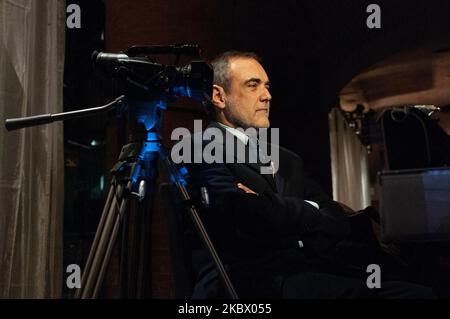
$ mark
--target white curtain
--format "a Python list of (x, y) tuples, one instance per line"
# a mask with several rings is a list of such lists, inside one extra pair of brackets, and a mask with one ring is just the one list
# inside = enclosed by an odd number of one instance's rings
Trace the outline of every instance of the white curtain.
[(63, 178), (63, 128), (61, 123), (41, 126), (8, 132), (3, 125), (6, 118), (14, 118), (46, 113), (55, 113), (62, 112), (62, 100), (64, 53), (65, 11), (65, 1), (57, 0), (0, 0), (0, 298), (56, 298), (61, 296), (62, 276)]
[(366, 149), (362, 144), (352, 129), (348, 127), (343, 116), (337, 108), (333, 108), (329, 115), (330, 142), (331, 152), (332, 177), (333, 193), (333, 199), (346, 205), (356, 211), (363, 209), (371, 204), (370, 193), (370, 184)]

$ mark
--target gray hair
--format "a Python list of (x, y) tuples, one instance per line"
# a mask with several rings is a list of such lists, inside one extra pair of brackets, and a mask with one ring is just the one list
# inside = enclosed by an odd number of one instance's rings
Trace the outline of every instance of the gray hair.
[[(238, 51), (226, 51), (221, 54), (212, 60), (211, 63), (213, 69), (214, 77), (213, 84), (221, 86), (228, 94), (230, 87), (229, 68), (230, 60), (234, 58), (244, 58), (253, 59), (261, 63), (261, 58), (256, 54), (252, 52)], [(206, 106), (206, 111), (211, 119), (215, 119), (216, 115), (216, 111), (215, 107), (212, 102), (208, 102)]]
[(253, 59), (259, 62), (262, 62), (259, 56), (252, 52), (236, 51), (228, 51), (221, 54), (214, 59), (211, 63), (214, 73), (214, 84), (218, 85), (224, 88), (225, 91), (228, 92), (230, 88), (229, 69), (230, 60), (234, 58), (246, 58)]

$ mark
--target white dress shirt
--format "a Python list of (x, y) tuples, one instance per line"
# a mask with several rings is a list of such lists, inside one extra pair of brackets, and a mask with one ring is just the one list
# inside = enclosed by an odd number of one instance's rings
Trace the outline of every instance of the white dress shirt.
[(249, 138), (246, 134), (239, 130), (226, 125), (219, 122), (217, 122), (220, 126), (226, 129), (227, 131), (235, 136), (242, 142), (246, 145), (247, 145)]

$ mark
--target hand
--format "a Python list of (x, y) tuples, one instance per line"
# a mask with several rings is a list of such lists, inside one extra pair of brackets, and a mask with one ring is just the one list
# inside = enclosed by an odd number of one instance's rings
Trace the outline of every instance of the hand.
[(239, 188), (243, 190), (247, 193), (254, 194), (254, 195), (258, 195), (258, 194), (246, 186), (241, 183), (239, 183), (237, 184), (238, 188)]

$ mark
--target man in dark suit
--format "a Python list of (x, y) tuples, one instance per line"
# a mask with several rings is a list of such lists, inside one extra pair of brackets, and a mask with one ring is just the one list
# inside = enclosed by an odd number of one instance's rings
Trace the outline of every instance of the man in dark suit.
[[(258, 156), (255, 162), (250, 161), (252, 152), (258, 152), (265, 141), (258, 140), (258, 136), (246, 134), (239, 129), (259, 128), (268, 129), (271, 96), (269, 90), (269, 79), (257, 56), (251, 53), (235, 52), (226, 52), (213, 61), (214, 81), (211, 102), (214, 121), (207, 127), (229, 137), (211, 141), (203, 136), (201, 142), (203, 149), (210, 143), (214, 144), (216, 154), (221, 160), (214, 162), (186, 163), (189, 171), (188, 184), (194, 194), (201, 187), (207, 187), (210, 199), (209, 206), (201, 211), (201, 217), (240, 297), (331, 298), (389, 296), (394, 290), (397, 297), (432, 297), (432, 291), (423, 287), (405, 283), (383, 283), (380, 289), (369, 289), (366, 284), (367, 272), (348, 268), (339, 262), (336, 253), (337, 244), (348, 236), (350, 230), (348, 220), (339, 204), (330, 199), (313, 180), (306, 176), (301, 158), (292, 152), (281, 147), (271, 148), (277, 155), (274, 163)], [(193, 297), (202, 298), (225, 296), (216, 271), (207, 253), (191, 233), (192, 260), (196, 281)], [(263, 166), (273, 167), (271, 173), (261, 174)], [(235, 156), (226, 156), (232, 150)]]

